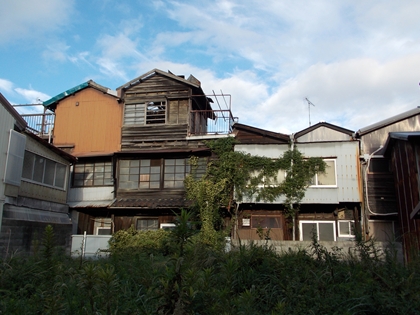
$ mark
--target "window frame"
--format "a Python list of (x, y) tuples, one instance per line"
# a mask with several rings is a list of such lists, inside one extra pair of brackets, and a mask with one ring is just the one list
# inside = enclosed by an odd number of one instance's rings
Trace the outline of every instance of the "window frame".
[[(337, 221), (338, 237), (350, 238), (354, 238), (356, 236), (355, 233), (355, 221), (353, 220), (339, 220)], [(350, 234), (342, 234), (341, 231), (340, 224), (343, 223), (353, 224), (353, 228), (350, 224), (349, 228)], [(352, 233), (354, 234), (351, 234)]]
[[(157, 217), (137, 217), (136, 219), (136, 223), (135, 227), (137, 231), (149, 231), (158, 230), (160, 229), (159, 218)], [(150, 229), (148, 224), (146, 229), (139, 228), (139, 222), (141, 221), (155, 221), (156, 223), (156, 228), (151, 228)]]
[(320, 223), (324, 223), (332, 224), (333, 226), (333, 234), (334, 238), (333, 241), (337, 241), (336, 225), (336, 221), (332, 220), (300, 220), (299, 223), (299, 231), (300, 241), (311, 241), (311, 239), (309, 240), (304, 240), (303, 237), (303, 224), (307, 223), (312, 224), (316, 224), (317, 228), (317, 240), (319, 241), (323, 241), (325, 240), (320, 240), (319, 225)]
[[(96, 160), (88, 161), (90, 160), (83, 161), (74, 165), (72, 175), (72, 187), (76, 188), (93, 187), (109, 187), (114, 185), (113, 172), (114, 174), (112, 160), (105, 160), (107, 159), (102, 160), (94, 159)], [(95, 175), (100, 175), (98, 174), (102, 174), (102, 178), (103, 184), (95, 184)], [(89, 173), (86, 172), (86, 166), (92, 164), (93, 171)], [(82, 174), (88, 174), (89, 178), (77, 179), (76, 177)], [(105, 185), (106, 178), (106, 174), (110, 174), (110, 183)], [(96, 171), (96, 167), (101, 167), (101, 165), (95, 165), (97, 164), (103, 164), (103, 171)], [(76, 169), (83, 165), (84, 172), (78, 172)], [(76, 184), (76, 181), (83, 181), (83, 185)], [(89, 180), (93, 181), (91, 185), (85, 183)], [(107, 167), (110, 168), (110, 171), (107, 171)]]
[[(21, 175), (22, 180), (28, 182), (44, 186), (51, 188), (60, 190), (65, 191), (67, 186), (68, 170), (68, 165), (64, 164), (52, 159), (31, 151), (29, 150), (25, 150), (24, 155), (22, 173), (22, 177)], [(53, 185), (44, 182), (46, 178), (46, 172), (48, 171), (47, 166), (47, 162), (54, 164), (54, 174), (52, 179)], [(31, 178), (24, 177), (24, 171), (26, 174), (26, 168), (29, 166), (24, 162), (26, 161), (27, 163), (26, 154), (31, 154), (33, 157), (32, 161), (30, 161), (32, 165), (31, 166), (30, 174)], [(38, 158), (39, 159), (43, 160), (42, 170), (42, 174), (38, 173), (43, 177), (39, 180), (34, 178), (36, 171), (40, 171), (40, 168), (37, 168), (35, 164)], [(60, 166), (62, 171), (64, 170), (62, 181), (62, 186), (57, 185), (57, 179), (59, 176)]]
[[(188, 157), (168, 158), (132, 159), (120, 159), (118, 165), (118, 190), (139, 191), (182, 190), (185, 190), (184, 181), (187, 175), (191, 173), (191, 167)], [(175, 160), (173, 165), (168, 164), (167, 162)], [(177, 161), (181, 161), (182, 159), (184, 163), (177, 164)], [(173, 172), (168, 171), (173, 167)], [(174, 183), (171, 188), (169, 183)], [(183, 172), (180, 172), (180, 168), (183, 168)], [(169, 177), (173, 177), (173, 179), (168, 179)], [(180, 175), (180, 174), (182, 174), (182, 180)]]
[[(141, 102), (126, 103), (124, 107), (123, 120), (123, 126), (136, 126), (159, 125), (163, 125), (167, 123), (168, 119), (168, 99), (159, 99), (155, 99), (145, 100)], [(162, 113), (155, 113), (157, 112), (150, 107), (164, 107), (159, 111)], [(127, 117), (130, 113), (131, 117)]]
[[(330, 161), (332, 161), (334, 164), (334, 174), (335, 184), (331, 185), (323, 185), (318, 184), (318, 176), (321, 176), (325, 174), (323, 174), (318, 174), (317, 172), (313, 178), (313, 182), (316, 184), (310, 184), (309, 187), (314, 188), (334, 188), (338, 187), (337, 182), (337, 166), (336, 159), (334, 158), (326, 158), (322, 160), (325, 162)], [(327, 171), (328, 165), (326, 168), (326, 172), (324, 173), (328, 175)]]

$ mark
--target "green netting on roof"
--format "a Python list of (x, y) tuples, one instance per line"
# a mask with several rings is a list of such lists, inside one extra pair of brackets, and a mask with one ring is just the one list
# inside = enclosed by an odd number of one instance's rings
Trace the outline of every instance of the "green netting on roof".
[(43, 106), (47, 107), (61, 100), (70, 95), (74, 94), (74, 93), (83, 89), (89, 86), (89, 81), (86, 82), (81, 84), (63, 92), (48, 100), (43, 102)]

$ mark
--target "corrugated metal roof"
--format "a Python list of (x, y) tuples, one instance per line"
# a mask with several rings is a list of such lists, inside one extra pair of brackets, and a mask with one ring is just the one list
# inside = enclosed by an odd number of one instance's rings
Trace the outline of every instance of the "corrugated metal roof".
[(124, 198), (118, 198), (109, 208), (145, 208), (149, 209), (162, 208), (175, 208), (191, 206), (192, 202), (183, 198), (147, 198), (149, 199), (143, 198), (134, 199)]
[(416, 139), (420, 139), (420, 131), (414, 131), (410, 132), (390, 132), (386, 142), (382, 150), (383, 154), (387, 156), (390, 154), (392, 146), (396, 140), (407, 141), (413, 140)]
[(80, 201), (68, 202), (68, 205), (72, 208), (106, 208), (111, 205), (114, 201), (115, 200), (105, 200), (95, 201), (91, 201), (87, 200), (89, 201)]
[(420, 114), (420, 107), (417, 107), (417, 108), (407, 111), (398, 115), (393, 116), (389, 118), (378, 122), (363, 128), (359, 129), (356, 133), (357, 136), (363, 136), (363, 135), (371, 132), (384, 127), (395, 123), (411, 117)]
[(251, 126), (235, 122), (232, 126), (233, 129), (242, 130), (257, 134), (268, 137), (283, 140), (287, 142), (291, 139), (290, 138), (289, 135), (284, 134), (270, 131)]
[(116, 93), (111, 93), (111, 91), (109, 88), (102, 86), (98, 84), (92, 80), (88, 80), (90, 81), (85, 82), (65, 91), (46, 101), (42, 103), (45, 107), (49, 107), (52, 105), (57, 103), (67, 97), (74, 94), (75, 93), (88, 87), (91, 87), (96, 89), (104, 93), (108, 94), (112, 96), (117, 97)]

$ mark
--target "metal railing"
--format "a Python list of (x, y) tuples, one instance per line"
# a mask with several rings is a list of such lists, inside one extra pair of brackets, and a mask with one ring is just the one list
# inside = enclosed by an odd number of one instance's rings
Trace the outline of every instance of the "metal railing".
[(47, 109), (41, 104), (23, 104), (21, 105), (14, 105), (14, 107), (18, 107), (21, 109), (20, 112), (24, 112), (21, 115), (23, 119), (27, 122), (27, 129), (31, 132), (42, 138), (51, 137), (54, 126), (55, 118), (55, 114)]
[(43, 113), (39, 114), (25, 114), (21, 115), (24, 119), (27, 122), (29, 131), (30, 131), (37, 135), (41, 137), (44, 137), (51, 136), (54, 125), (55, 116), (54, 113)]
[(194, 110), (190, 112), (190, 127), (189, 134), (197, 136), (202, 135), (219, 135), (230, 134), (232, 131), (232, 126), (235, 120), (230, 110)]

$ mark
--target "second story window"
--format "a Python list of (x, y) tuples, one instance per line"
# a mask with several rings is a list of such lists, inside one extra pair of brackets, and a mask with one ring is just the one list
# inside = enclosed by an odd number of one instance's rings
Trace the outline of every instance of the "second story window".
[[(166, 189), (184, 189), (184, 180), (187, 174), (191, 173), (191, 168), (188, 158), (180, 158), (178, 159), (153, 159), (131, 160), (120, 160), (119, 165), (119, 189), (132, 190)], [(196, 176), (202, 176), (203, 172), (202, 170), (205, 163), (199, 162), (198, 168)], [(205, 159), (199, 159), (201, 160), (205, 161)]]
[(103, 186), (113, 186), (112, 175), (112, 161), (93, 161), (91, 162), (79, 163), (74, 166), (74, 170), (73, 185), (75, 187)]
[(57, 188), (64, 189), (65, 185), (67, 166), (31, 152), (25, 151), (23, 167), (22, 178), (30, 181), (48, 186)]
[(166, 101), (159, 100), (161, 101), (150, 101), (133, 104), (125, 104), (124, 115), (124, 125), (138, 125), (161, 124), (165, 124), (166, 120), (166, 113), (167, 105)]
[(336, 161), (333, 159), (325, 159), (324, 161), (326, 164), (325, 173), (321, 174), (316, 174), (312, 180), (311, 185), (311, 187), (335, 187), (337, 186), (336, 173)]

